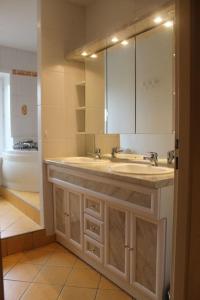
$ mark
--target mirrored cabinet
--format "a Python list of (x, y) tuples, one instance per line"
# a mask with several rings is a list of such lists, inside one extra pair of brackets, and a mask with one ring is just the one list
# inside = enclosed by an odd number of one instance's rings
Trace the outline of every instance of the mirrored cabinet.
[[(85, 82), (82, 86), (82, 90), (86, 94), (82, 95), (84, 105), (78, 109), (77, 116), (78, 131), (93, 134), (153, 134), (167, 134), (173, 132), (173, 115), (174, 111), (173, 96), (173, 36), (173, 27), (167, 28), (161, 25), (122, 42), (112, 46), (96, 54), (95, 57), (89, 57), (85, 58)], [(81, 84), (79, 88), (81, 91)]]
[(155, 134), (172, 133), (173, 127), (173, 51), (173, 38), (172, 31), (162, 26), (136, 36), (136, 133), (153, 133)]
[(107, 49), (106, 72), (106, 109), (107, 113), (106, 128), (106, 133), (112, 134), (113, 133), (130, 133), (135, 132), (135, 39), (131, 38), (124, 46), (122, 44), (118, 44), (114, 46)]

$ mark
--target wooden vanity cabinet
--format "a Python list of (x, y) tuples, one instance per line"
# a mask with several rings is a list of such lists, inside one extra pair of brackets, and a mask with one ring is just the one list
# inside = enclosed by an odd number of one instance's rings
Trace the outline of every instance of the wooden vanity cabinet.
[[(170, 239), (169, 226), (171, 221), (172, 213), (171, 209), (166, 210), (166, 204), (173, 194), (173, 187), (167, 187), (160, 190), (148, 189), (140, 188), (144, 198), (145, 193), (150, 194), (153, 202), (151, 209), (128, 204), (124, 201), (119, 201), (111, 197), (92, 192), (74, 185), (54, 179), (50, 179), (54, 186), (54, 221), (57, 240), (77, 255), (128, 292), (138, 300), (161, 300), (163, 297), (163, 292), (169, 281), (170, 246), (171, 244)], [(135, 195), (139, 197), (138, 191)], [(172, 204), (168, 203), (171, 208)]]
[(78, 250), (82, 251), (83, 245), (83, 201), (82, 194), (69, 189), (66, 189), (58, 185), (54, 185), (54, 222), (55, 232), (62, 237), (67, 240), (67, 243), (72, 245), (72, 248), (76, 248)]

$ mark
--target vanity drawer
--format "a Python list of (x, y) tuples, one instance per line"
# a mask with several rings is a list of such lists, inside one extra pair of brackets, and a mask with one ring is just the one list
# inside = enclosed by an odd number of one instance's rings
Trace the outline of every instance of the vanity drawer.
[(103, 209), (104, 205), (103, 201), (97, 198), (95, 198), (85, 195), (84, 198), (84, 211), (88, 214), (95, 217), (100, 219), (103, 220), (104, 218), (104, 211)]
[(103, 263), (103, 251), (104, 247), (101, 244), (85, 235), (84, 238), (84, 244), (85, 254), (92, 259), (98, 262), (99, 263)]
[(92, 238), (102, 243), (103, 243), (103, 236), (104, 226), (103, 222), (100, 221), (86, 214), (84, 216), (84, 233), (91, 237)]

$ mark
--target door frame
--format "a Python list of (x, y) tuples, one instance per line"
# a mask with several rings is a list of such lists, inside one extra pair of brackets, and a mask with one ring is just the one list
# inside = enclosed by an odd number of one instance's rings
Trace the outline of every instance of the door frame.
[(199, 0), (176, 0), (176, 133), (177, 145), (176, 155), (179, 161), (179, 167), (175, 175), (175, 196), (174, 219), (173, 244), (173, 251), (171, 281), (171, 298), (174, 300), (194, 300), (199, 299), (199, 293), (200, 279), (198, 275), (200, 266), (199, 251), (200, 253), (200, 220), (199, 213), (200, 209), (199, 190), (200, 144), (198, 140), (198, 129), (200, 126), (200, 106), (199, 102), (200, 94), (200, 85), (198, 81), (200, 70), (200, 63), (199, 59), (200, 47), (200, 39), (198, 29), (198, 24), (200, 17), (200, 5)]
[(3, 300), (4, 298), (4, 294), (3, 279), (3, 273), (2, 258), (2, 250), (1, 246), (2, 248), (1, 239), (1, 235), (0, 238), (0, 300)]

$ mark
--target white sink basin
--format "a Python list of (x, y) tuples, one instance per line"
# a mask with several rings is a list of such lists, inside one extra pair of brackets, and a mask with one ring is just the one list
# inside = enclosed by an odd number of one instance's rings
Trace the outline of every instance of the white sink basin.
[(98, 159), (87, 157), (65, 157), (57, 159), (63, 163), (82, 164), (96, 164), (108, 162), (106, 160)]
[(171, 174), (175, 171), (174, 170), (170, 168), (159, 167), (151, 166), (152, 165), (138, 164), (133, 163), (129, 164), (123, 164), (112, 166), (111, 169), (114, 172), (126, 174), (145, 175), (156, 175)]

